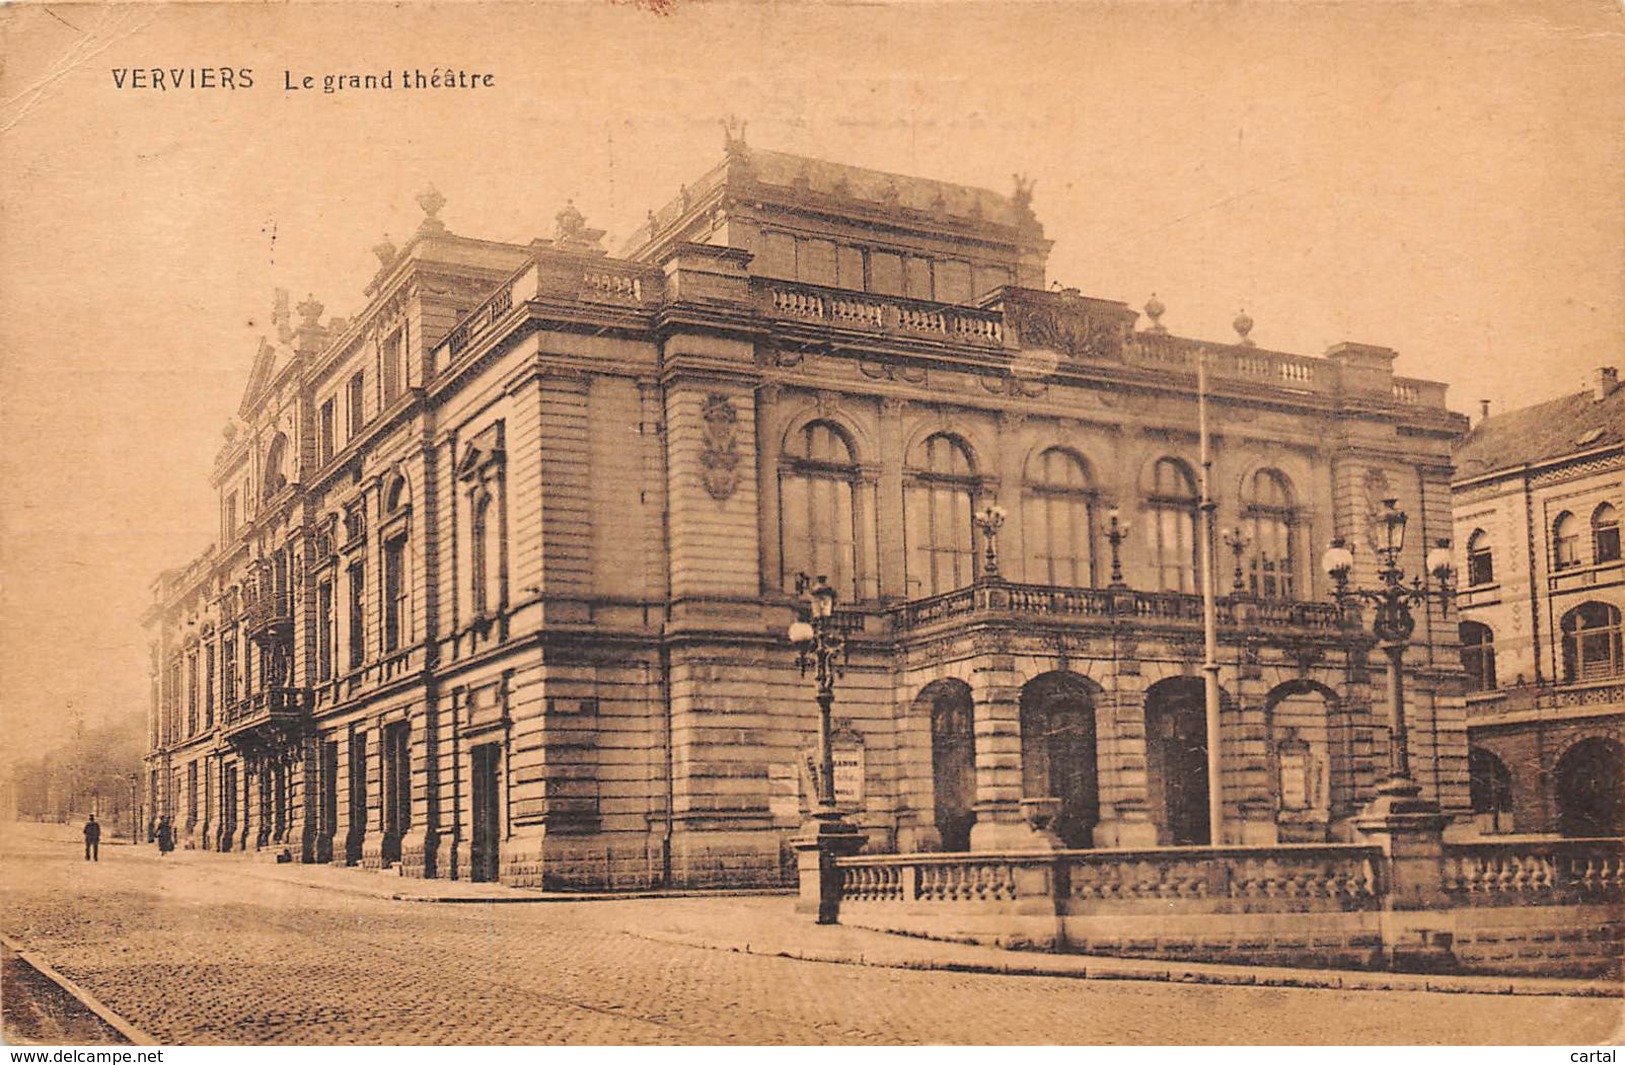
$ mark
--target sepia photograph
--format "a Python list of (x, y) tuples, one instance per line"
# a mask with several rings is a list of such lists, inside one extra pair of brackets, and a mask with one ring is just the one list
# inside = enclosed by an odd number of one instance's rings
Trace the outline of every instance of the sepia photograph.
[(1615, 0), (1184, 2), (1165, 0), (658, 0), (176, 3), (14, 3), (0, 9), (0, 1013), (8, 1046), (134, 1048), (125, 1057), (23, 1056), (12, 1062), (161, 1062), (190, 1048), (937, 1046), (1555, 1046), (1526, 1060), (1609, 1062), (1625, 1032), (1625, 622), (1625, 9)]

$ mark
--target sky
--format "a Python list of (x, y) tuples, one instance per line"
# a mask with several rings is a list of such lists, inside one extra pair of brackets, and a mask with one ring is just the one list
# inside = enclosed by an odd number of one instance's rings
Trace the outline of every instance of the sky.
[[(158, 571), (184, 563), (211, 543), (217, 515), (208, 475), (279, 286), (347, 318), (362, 310), (380, 236), (404, 243), (422, 216), (413, 199), (431, 182), (448, 198), (440, 217), (458, 234), (521, 242), (547, 235), (568, 198), (618, 247), (644, 217), (721, 158), (725, 116), (742, 119), (751, 145), (1010, 192), (1017, 172), (1036, 181), (1033, 207), (1054, 243), (1048, 276), (1085, 293), (1141, 306), (1155, 291), (1171, 332), (1223, 341), (1244, 307), (1260, 346), (1314, 355), (1345, 339), (1395, 347), (1397, 374), (1447, 381), (1455, 410), (1509, 409), (1582, 388), (1593, 369), (1625, 359), (1625, 18), (1613, 3), (891, 3), (669, 3), (659, 12), (642, 3), (195, 4), (13, 5), (0, 12), (0, 728), (11, 751), (59, 741), (79, 713), (90, 723), (146, 712), (148, 658), (139, 619)], [(493, 74), (490, 88), (364, 93), (287, 90), (307, 76), (439, 68)], [(250, 67), (254, 86), (232, 90), (116, 88), (115, 68)]]

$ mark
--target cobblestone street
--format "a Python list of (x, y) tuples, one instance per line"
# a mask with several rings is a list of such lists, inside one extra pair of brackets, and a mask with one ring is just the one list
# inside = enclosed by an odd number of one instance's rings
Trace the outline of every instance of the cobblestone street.
[[(73, 840), (25, 825), (6, 829), (1, 927), (140, 1029), (170, 1044), (485, 1043), (735, 1044), (748, 1043), (1595, 1043), (1617, 1037), (1620, 1000), (1410, 992), (1208, 986), (920, 971), (822, 963), (705, 949), (637, 936), (688, 915), (737, 912), (741, 923), (795, 920), (786, 897), (671, 899), (523, 904), (435, 904), (347, 894), (257, 875), (255, 864), (238, 856), (182, 853), (160, 860), (150, 847), (104, 846), (100, 863), (85, 863)], [(333, 876), (377, 877), (360, 871), (311, 870), (323, 884)]]

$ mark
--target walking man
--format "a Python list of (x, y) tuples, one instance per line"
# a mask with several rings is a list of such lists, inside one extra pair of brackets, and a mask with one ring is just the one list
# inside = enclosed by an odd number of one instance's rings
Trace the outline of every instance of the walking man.
[(83, 829), (86, 861), (99, 861), (99, 844), (101, 828), (93, 812)]

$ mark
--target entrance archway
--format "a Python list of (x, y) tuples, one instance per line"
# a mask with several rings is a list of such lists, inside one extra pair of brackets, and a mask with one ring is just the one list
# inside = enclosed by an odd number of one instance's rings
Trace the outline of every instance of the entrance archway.
[(1560, 833), (1567, 837), (1618, 836), (1625, 832), (1625, 750), (1616, 741), (1594, 736), (1574, 744), (1559, 760), (1555, 774), (1555, 789)]
[(1033, 679), (1023, 687), (1020, 698), (1020, 719), (1024, 796), (1028, 798), (1058, 798), (1061, 804), (1052, 829), (1068, 848), (1092, 847), (1094, 826), (1099, 822), (1098, 781), (1093, 686), (1078, 674), (1053, 671)]
[(969, 849), (969, 836), (975, 817), (973, 810), (975, 794), (974, 709), (971, 690), (964, 682), (954, 679), (940, 679), (927, 684), (916, 699), (916, 706), (929, 706), (932, 741), (933, 797), (934, 817), (942, 851), (965, 851)]
[(1148, 801), (1157, 827), (1159, 845), (1179, 846), (1209, 844), (1207, 745), (1203, 682), (1195, 677), (1175, 677), (1158, 682), (1147, 691), (1145, 704)]

